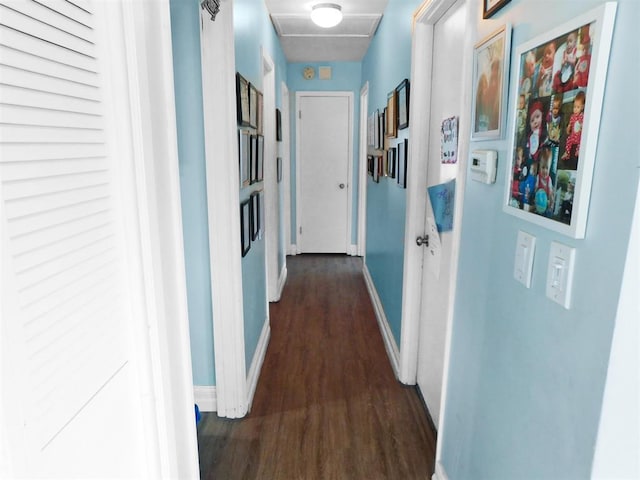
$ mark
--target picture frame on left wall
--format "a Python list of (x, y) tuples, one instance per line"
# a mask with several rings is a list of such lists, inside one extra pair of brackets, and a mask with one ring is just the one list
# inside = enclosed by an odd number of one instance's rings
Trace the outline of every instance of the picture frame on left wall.
[(249, 131), (245, 130), (238, 130), (239, 146), (239, 166), (240, 188), (244, 187), (250, 184), (251, 178), (250, 179), (251, 156), (251, 137)]
[(236, 90), (237, 112), (237, 122), (239, 126), (250, 126), (250, 115), (249, 92), (249, 83), (238, 71), (236, 74)]
[(241, 237), (241, 250), (242, 258), (246, 256), (250, 249), (251, 241), (251, 204), (249, 199), (248, 199), (240, 203), (240, 215)]

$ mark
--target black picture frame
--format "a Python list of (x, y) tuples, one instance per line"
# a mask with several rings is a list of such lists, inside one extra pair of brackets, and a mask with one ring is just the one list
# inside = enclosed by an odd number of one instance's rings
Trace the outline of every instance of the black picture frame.
[(491, 17), (498, 11), (512, 0), (481, 0), (483, 4), (483, 20)]
[(397, 97), (398, 130), (406, 129), (409, 125), (409, 115), (410, 93), (410, 83), (408, 79), (405, 79), (396, 87)]
[(239, 152), (239, 168), (240, 186), (241, 188), (250, 184), (251, 179), (250, 175), (251, 161), (251, 136), (248, 130), (238, 130)]
[(387, 106), (385, 110), (385, 127), (386, 137), (391, 138), (396, 138), (397, 136), (398, 116), (397, 118), (398, 110), (398, 98), (396, 89), (395, 89), (388, 93), (387, 100)]
[(407, 170), (408, 164), (407, 160), (408, 154), (408, 139), (404, 139), (397, 146), (398, 150), (397, 155), (397, 182), (400, 187), (406, 189), (407, 175)]
[(277, 157), (276, 161), (277, 171), (277, 183), (280, 183), (282, 180), (282, 157)]
[(251, 134), (250, 137), (250, 163), (249, 167), (250, 171), (250, 179), (249, 183), (253, 184), (257, 182), (257, 175), (258, 167), (257, 169), (258, 159), (258, 136)]
[(282, 125), (281, 112), (280, 110), (276, 108), (276, 141), (280, 142), (281, 140), (282, 142)]
[(250, 209), (251, 213), (251, 240), (254, 241), (258, 238), (258, 234), (260, 229), (260, 200), (258, 192), (253, 192), (250, 197), (250, 201), (251, 207)]
[(262, 92), (256, 90), (257, 98), (257, 110), (256, 129), (258, 134), (263, 135), (263, 103), (264, 101)]
[(374, 167), (375, 163), (373, 155), (367, 155), (367, 172), (369, 176), (373, 177), (374, 175)]
[(258, 91), (253, 84), (249, 83), (249, 126), (256, 128), (258, 127)]
[(242, 257), (246, 256), (250, 249), (251, 243), (251, 227), (250, 223), (251, 215), (251, 204), (249, 199), (248, 199), (240, 203), (241, 246), (241, 253)]
[(376, 155), (372, 158), (374, 158), (373, 163), (373, 180), (375, 183), (379, 183), (380, 177), (379, 173), (380, 171), (380, 166), (382, 158), (381, 156), (377, 155)]
[(241, 126), (250, 126), (250, 115), (249, 92), (249, 83), (238, 71), (236, 74), (236, 89), (237, 111), (237, 123)]
[(396, 151), (397, 151), (395, 147), (390, 147), (387, 152), (387, 170), (388, 168), (387, 174), (389, 178), (396, 178), (397, 162), (396, 155)]
[(257, 149), (257, 153), (256, 160), (257, 158), (255, 177), (255, 181), (259, 182), (263, 181), (264, 177), (264, 135), (256, 135)]

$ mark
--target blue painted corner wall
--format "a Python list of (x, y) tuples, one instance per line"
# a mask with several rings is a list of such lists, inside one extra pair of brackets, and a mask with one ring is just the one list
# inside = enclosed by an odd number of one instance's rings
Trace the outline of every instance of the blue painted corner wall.
[[(383, 177), (376, 184), (369, 175), (367, 181), (366, 264), (384, 308), (385, 314), (397, 345), (400, 344), (402, 309), (402, 296), (406, 202), (406, 190), (399, 187), (394, 179)], [(362, 63), (362, 83), (369, 82), (369, 116), (378, 109), (381, 113), (387, 105), (387, 95), (411, 74), (411, 41), (412, 15), (422, 1), (416, 0), (390, 0), (385, 11), (375, 36)], [(409, 137), (410, 128), (398, 131), (398, 138), (389, 140), (392, 146)], [(411, 165), (408, 164), (408, 174), (411, 175)]]

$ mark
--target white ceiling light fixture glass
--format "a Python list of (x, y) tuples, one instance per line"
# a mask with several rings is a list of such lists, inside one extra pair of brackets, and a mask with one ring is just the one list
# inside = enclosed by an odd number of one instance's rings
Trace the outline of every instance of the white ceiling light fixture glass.
[(342, 16), (341, 6), (333, 3), (322, 3), (312, 6), (311, 20), (317, 25), (323, 28), (330, 28), (339, 24), (342, 20), (343, 14)]

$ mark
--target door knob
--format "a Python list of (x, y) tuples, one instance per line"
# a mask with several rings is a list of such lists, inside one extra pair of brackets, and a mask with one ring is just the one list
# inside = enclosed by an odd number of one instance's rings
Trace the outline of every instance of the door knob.
[(423, 246), (423, 245), (427, 247), (429, 246), (429, 237), (430, 236), (426, 235), (422, 237), (420, 237), (420, 236), (416, 238), (416, 244), (419, 246)]
[(340, 189), (344, 189), (345, 188), (345, 184), (344, 183), (340, 183), (339, 186)]

